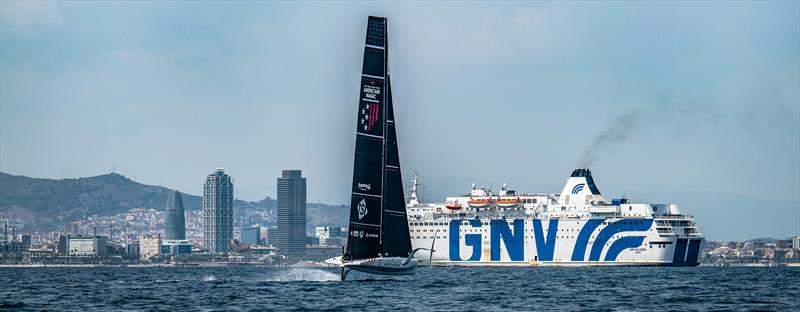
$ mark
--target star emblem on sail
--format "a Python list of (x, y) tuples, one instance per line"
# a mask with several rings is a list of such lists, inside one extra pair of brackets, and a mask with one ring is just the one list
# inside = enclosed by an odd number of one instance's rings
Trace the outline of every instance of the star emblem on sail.
[(369, 131), (374, 127), (378, 120), (379, 104), (375, 103), (371, 104), (366, 102), (364, 107), (360, 111), (361, 118), (360, 119), (360, 123), (365, 131)]
[(357, 206), (358, 216), (358, 217), (360, 221), (368, 212), (365, 200), (363, 199), (362, 199)]

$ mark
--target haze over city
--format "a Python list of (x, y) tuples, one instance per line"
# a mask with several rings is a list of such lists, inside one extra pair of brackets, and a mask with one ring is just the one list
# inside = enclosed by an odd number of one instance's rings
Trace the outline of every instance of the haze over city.
[(55, 179), (91, 176), (116, 171), (146, 184), (159, 184), (191, 194), (201, 194), (205, 175), (221, 166), (234, 178), (238, 198), (252, 200), (275, 195), (275, 179), (287, 168), (301, 169), (308, 180), (308, 201), (338, 204), (349, 202), (353, 162), (354, 130), (366, 15), (390, 16), (392, 82), (401, 158), (406, 183), (417, 170), (424, 180), (423, 200), (440, 201), (446, 196), (467, 191), (472, 182), (497, 188), (503, 183), (524, 192), (559, 192), (573, 168), (590, 167), (599, 188), (608, 198), (624, 195), (640, 200), (678, 203), (684, 211), (694, 214), (708, 239), (743, 239), (763, 236), (786, 237), (800, 233), (800, 6), (799, 2), (625, 3), (468, 3), (455, 7), (446, 3), (419, 3), (414, 7), (396, 3), (324, 2), (311, 6), (293, 3), (239, 2), (229, 3), (195, 2), (190, 9), (177, 3), (135, 2), (0, 2), (0, 172)]

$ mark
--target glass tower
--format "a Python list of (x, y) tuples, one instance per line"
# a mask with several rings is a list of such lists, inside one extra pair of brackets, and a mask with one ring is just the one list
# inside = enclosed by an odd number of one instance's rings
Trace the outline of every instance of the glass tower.
[(303, 254), (305, 250), (306, 240), (306, 179), (301, 176), (301, 170), (283, 170), (282, 177), (277, 179), (277, 239), (276, 244), (283, 254), (290, 255), (296, 255)]
[(218, 168), (207, 177), (204, 185), (203, 208), (204, 232), (204, 244), (207, 251), (211, 253), (222, 253), (229, 252), (230, 242), (233, 238), (233, 185), (231, 177), (226, 174), (222, 168)]
[(169, 195), (166, 208), (165, 225), (165, 234), (164, 238), (167, 240), (185, 240), (185, 219), (183, 202), (181, 193), (177, 191), (172, 191)]

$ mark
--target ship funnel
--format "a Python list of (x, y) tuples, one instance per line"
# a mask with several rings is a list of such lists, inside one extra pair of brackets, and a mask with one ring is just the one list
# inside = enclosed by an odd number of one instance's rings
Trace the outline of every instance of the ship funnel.
[(568, 179), (561, 193), (560, 202), (564, 205), (588, 205), (593, 203), (600, 203), (605, 202), (593, 179), (590, 169), (575, 169)]

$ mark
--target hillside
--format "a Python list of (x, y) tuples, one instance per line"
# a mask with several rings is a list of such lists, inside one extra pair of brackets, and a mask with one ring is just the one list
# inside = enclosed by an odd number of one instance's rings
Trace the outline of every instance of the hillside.
[[(24, 219), (27, 224), (43, 228), (58, 227), (65, 223), (95, 215), (109, 215), (124, 212), (134, 208), (151, 208), (163, 211), (170, 189), (163, 187), (142, 184), (115, 173), (83, 178), (53, 180), (14, 175), (0, 172), (0, 212), (5, 216)], [(346, 224), (346, 207), (308, 203), (309, 224), (332, 225)], [(275, 209), (275, 200), (268, 197), (258, 202), (251, 202), (238, 200), (234, 202), (235, 209)], [(191, 210), (202, 209), (202, 200), (200, 196), (183, 194), (184, 209)]]

